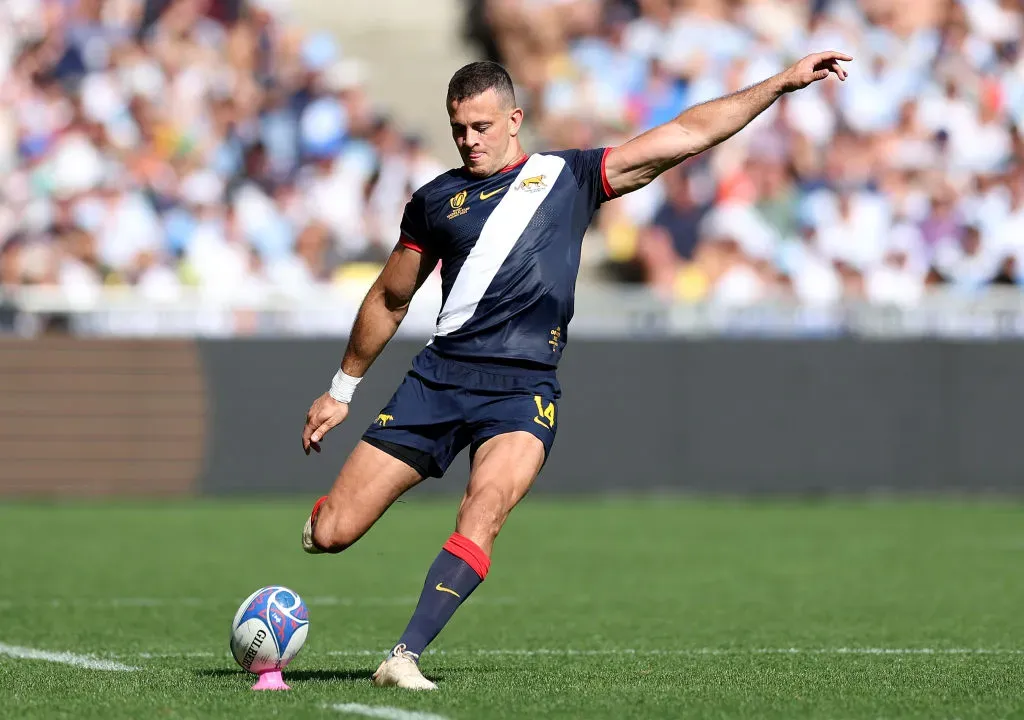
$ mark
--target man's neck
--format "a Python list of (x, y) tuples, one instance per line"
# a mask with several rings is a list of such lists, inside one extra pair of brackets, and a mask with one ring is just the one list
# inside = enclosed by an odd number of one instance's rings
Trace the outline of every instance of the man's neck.
[(500, 173), (507, 172), (518, 167), (524, 163), (527, 157), (527, 153), (520, 148), (519, 152), (514, 155), (514, 159), (507, 163), (499, 172)]
[(502, 166), (502, 171), (505, 171), (522, 163), (523, 159), (528, 155), (520, 143), (518, 138), (514, 138), (512, 147), (509, 148), (509, 153), (506, 159), (506, 163)]

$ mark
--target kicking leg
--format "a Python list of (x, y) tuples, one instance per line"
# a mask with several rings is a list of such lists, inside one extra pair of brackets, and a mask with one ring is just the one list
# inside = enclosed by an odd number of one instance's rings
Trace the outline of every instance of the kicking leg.
[(483, 443), (474, 455), (470, 481), (459, 509), (455, 530), (430, 568), (416, 609), (399, 642), (374, 674), (374, 681), (379, 685), (392, 685), (412, 689), (435, 689), (434, 684), (422, 676), (417, 665), (419, 656), (430, 642), (437, 636), (459, 607), (485, 578), (490, 564), (490, 555), (496, 538), (512, 509), (526, 495), (544, 462), (546, 446), (531, 433), (517, 431), (496, 436)]
[(338, 553), (355, 543), (377, 521), (396, 499), (423, 479), (423, 475), (405, 462), (364, 441), (360, 441), (343, 466), (329, 494), (318, 502), (306, 523), (303, 533), (303, 548), (310, 553), (324, 552)]

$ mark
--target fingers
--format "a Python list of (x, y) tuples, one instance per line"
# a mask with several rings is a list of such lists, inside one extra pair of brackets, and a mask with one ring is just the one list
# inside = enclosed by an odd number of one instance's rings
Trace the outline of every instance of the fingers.
[(830, 51), (832, 50), (818, 53), (814, 56), (817, 63), (825, 61), (834, 60), (849, 62), (853, 60), (852, 56), (836, 51)]
[(333, 418), (329, 417), (325, 419), (310, 417), (307, 421), (303, 431), (303, 449), (307, 457), (312, 450), (318, 453), (321, 452), (320, 441), (329, 430), (338, 423)]
[(326, 434), (330, 429), (334, 427), (337, 423), (333, 417), (329, 417), (323, 422), (319, 426), (313, 433), (311, 437), (311, 444), (318, 453), (320, 450), (318, 443)]
[(302, 440), (304, 453), (308, 456), (311, 450), (319, 453), (321, 450), (320, 443), (328, 431), (342, 422), (347, 415), (347, 405), (329, 398), (325, 395), (314, 403), (306, 417), (306, 421), (303, 429)]
[(827, 78), (830, 73), (834, 73), (840, 81), (845, 81), (849, 74), (839, 61), (852, 61), (852, 56), (836, 51), (825, 51), (810, 55), (805, 60), (811, 62), (811, 83)]
[[(306, 424), (303, 429), (302, 438), (302, 444), (304, 452), (308, 456), (310, 452), (311, 444), (311, 436), (316, 426), (311, 423), (311, 418), (307, 418)], [(319, 449), (317, 449), (318, 453)]]

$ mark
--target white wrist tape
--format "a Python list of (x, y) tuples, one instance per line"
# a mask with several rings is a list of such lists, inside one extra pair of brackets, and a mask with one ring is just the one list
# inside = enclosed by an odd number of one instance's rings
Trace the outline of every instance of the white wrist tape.
[(329, 392), (330, 396), (336, 400), (347, 404), (351, 402), (355, 389), (363, 378), (350, 376), (339, 369), (332, 380), (331, 387)]

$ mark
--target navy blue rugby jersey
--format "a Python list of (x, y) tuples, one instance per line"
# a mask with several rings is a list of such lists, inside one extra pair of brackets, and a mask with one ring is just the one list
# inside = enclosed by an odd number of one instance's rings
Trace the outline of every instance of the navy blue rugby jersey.
[(574, 294), (584, 234), (599, 204), (615, 196), (604, 172), (608, 149), (572, 150), (529, 155), (521, 162), (487, 178), (474, 178), (460, 168), (446, 172), (416, 191), (406, 206), (401, 224), (403, 245), (441, 260), (442, 306), (430, 344), (445, 355), (480, 360), (523, 360), (556, 368), (568, 338), (568, 325), (574, 312)]

